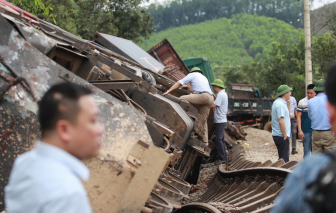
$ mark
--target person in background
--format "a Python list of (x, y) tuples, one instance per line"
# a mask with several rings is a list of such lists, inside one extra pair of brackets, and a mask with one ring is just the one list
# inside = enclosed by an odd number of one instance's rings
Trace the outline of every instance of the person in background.
[[(274, 208), (270, 211), (273, 213), (285, 213), (318, 212), (329, 213), (336, 212), (336, 189), (336, 183), (335, 168), (325, 171), (325, 169), (330, 169), (329, 165), (335, 165), (336, 159), (331, 157), (330, 153), (323, 152), (306, 157), (303, 162), (298, 165), (294, 168), (293, 172), (288, 175), (284, 183), (284, 188), (276, 199)], [(328, 112), (329, 117), (328, 122), (331, 126), (333, 132), (336, 132), (336, 62), (330, 68), (326, 78), (325, 89), (327, 97), (326, 107)], [(322, 90), (322, 85), (324, 90), (324, 82), (318, 81), (315, 86), (314, 89)], [(309, 107), (309, 102), (317, 98), (317, 96), (308, 101), (308, 109)], [(331, 152), (335, 155), (336, 149)], [(323, 192), (323, 194), (318, 194), (319, 192)]]
[(198, 67), (194, 67), (188, 75), (174, 84), (170, 89), (163, 94), (164, 95), (168, 94), (174, 90), (187, 83), (191, 83), (192, 88), (195, 94), (185, 95), (181, 96), (180, 99), (187, 101), (198, 109), (198, 111), (206, 121), (204, 127), (204, 134), (202, 137), (203, 143), (208, 147), (208, 134), (207, 119), (209, 115), (211, 107), (213, 106), (214, 101), (213, 92), (212, 92), (207, 78), (203, 74), (202, 70)]
[(227, 164), (228, 160), (227, 157), (225, 141), (225, 133), (224, 135), (225, 128), (227, 124), (228, 99), (228, 97), (224, 89), (224, 83), (220, 79), (216, 79), (211, 85), (212, 85), (214, 90), (217, 94), (216, 100), (214, 102), (213, 106), (214, 112), (215, 134), (215, 144), (219, 159), (215, 164), (217, 165), (222, 164)]
[(296, 149), (296, 145), (297, 129), (297, 103), (296, 99), (292, 96), (290, 98), (290, 112), (291, 130), (291, 134), (292, 150), (291, 154), (293, 155), (298, 153)]
[(290, 120), (288, 106), (290, 99), (292, 88), (286, 85), (280, 85), (277, 90), (277, 98), (274, 102), (272, 106), (272, 136), (278, 151), (279, 159), (283, 159), (287, 163), (289, 160), (289, 138), (291, 129), (290, 124)]
[(304, 157), (309, 156), (312, 150), (312, 137), (311, 120), (308, 115), (308, 100), (309, 100), (315, 97), (316, 95), (315, 91), (312, 89), (316, 86), (313, 84), (309, 84), (307, 87), (307, 96), (299, 101), (299, 104), (297, 110), (297, 117), (298, 135), (300, 139), (301, 139), (303, 143), (304, 153)]
[(7, 209), (7, 213), (90, 213), (92, 212), (86, 191), (81, 181), (88, 181), (89, 177), (89, 170), (81, 161), (98, 155), (101, 144), (101, 138), (103, 131), (102, 125), (98, 122), (97, 117), (99, 112), (94, 100), (91, 90), (82, 86), (66, 83), (62, 83), (51, 87), (42, 98), (39, 104), (39, 110), (38, 115), (42, 136), (41, 140), (37, 140), (34, 148), (18, 157), (15, 161), (11, 172), (8, 184), (5, 188), (5, 204)]
[(321, 80), (317, 81), (315, 86), (313, 90), (317, 93), (316, 97), (308, 101), (308, 114), (311, 120), (311, 128), (313, 129), (312, 140), (312, 151), (315, 152), (331, 151), (335, 143), (335, 139), (329, 121), (329, 115), (328, 111), (326, 107), (327, 101), (327, 97), (325, 93), (325, 87), (324, 89), (325, 80)]

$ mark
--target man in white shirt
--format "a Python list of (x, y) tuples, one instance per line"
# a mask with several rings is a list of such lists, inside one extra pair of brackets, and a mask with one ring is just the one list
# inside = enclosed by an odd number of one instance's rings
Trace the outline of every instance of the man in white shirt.
[(291, 130), (291, 136), (292, 146), (292, 150), (291, 154), (293, 155), (298, 153), (296, 149), (296, 145), (297, 129), (297, 103), (296, 99), (292, 96), (290, 98), (290, 112)]
[(87, 181), (89, 177), (89, 169), (80, 161), (98, 155), (101, 144), (101, 136), (103, 132), (103, 126), (97, 121), (98, 109), (94, 101), (91, 90), (75, 84), (62, 83), (51, 87), (42, 98), (39, 104), (39, 112), (38, 114), (42, 136), (41, 141), (37, 141), (34, 149), (23, 154), (15, 160), (11, 173), (8, 184), (5, 188), (5, 203), (8, 213), (90, 213), (92, 212), (86, 191), (81, 181)]
[(227, 164), (228, 161), (227, 156), (225, 142), (225, 136), (224, 132), (227, 124), (228, 99), (228, 97), (224, 89), (224, 86), (223, 81), (219, 80), (221, 79), (216, 79), (211, 85), (213, 86), (214, 90), (217, 94), (216, 100), (214, 102), (213, 106), (214, 112), (215, 134), (215, 144), (218, 155), (219, 160), (215, 162), (216, 165), (223, 164)]
[[(201, 73), (203, 73), (201, 69), (195, 66), (188, 75), (174, 84), (170, 89), (162, 95), (165, 95), (180, 87), (187, 83), (191, 83), (192, 88), (195, 94), (186, 95), (179, 97), (183, 100), (186, 100), (191, 104), (195, 106), (206, 121), (208, 117), (209, 113), (214, 101), (213, 94), (209, 85), (208, 79)], [(205, 122), (205, 132), (202, 138), (203, 142), (207, 147), (208, 143), (208, 131), (207, 122)]]

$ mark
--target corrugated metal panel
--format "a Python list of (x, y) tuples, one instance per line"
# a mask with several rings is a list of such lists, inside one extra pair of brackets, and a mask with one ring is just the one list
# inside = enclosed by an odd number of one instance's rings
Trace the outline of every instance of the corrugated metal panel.
[(189, 73), (189, 69), (188, 68), (183, 62), (172, 45), (166, 37), (164, 40), (163, 40), (158, 44), (154, 46), (154, 47), (147, 51), (151, 56), (159, 61), (165, 66), (171, 65), (175, 65), (179, 67), (181, 71), (182, 72), (186, 75), (190, 74)]
[(109, 35), (101, 33), (95, 33), (94, 37), (93, 35), (93, 40), (97, 43), (114, 52), (128, 59), (140, 64), (145, 67), (153, 71), (154, 72), (158, 73), (159, 70), (164, 70), (165, 66), (159, 62), (133, 42), (129, 40)]

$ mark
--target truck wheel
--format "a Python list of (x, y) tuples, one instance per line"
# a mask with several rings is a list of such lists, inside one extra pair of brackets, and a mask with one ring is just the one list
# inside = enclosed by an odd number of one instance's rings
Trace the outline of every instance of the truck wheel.
[(265, 130), (271, 132), (272, 132), (272, 121), (269, 121), (265, 124), (264, 129)]

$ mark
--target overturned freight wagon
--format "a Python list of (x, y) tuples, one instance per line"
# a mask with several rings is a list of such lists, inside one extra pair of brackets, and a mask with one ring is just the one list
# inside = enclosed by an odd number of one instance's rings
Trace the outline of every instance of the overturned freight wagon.
[[(144, 66), (136, 60), (134, 55), (129, 57), (115, 52), (108, 41), (110, 36), (97, 33), (94, 38), (105, 37), (106, 43), (93, 42), (81, 39), (51, 24), (38, 19), (24, 11), (2, 0), (0, 0), (0, 78), (1, 156), (1, 193), (0, 210), (5, 209), (3, 188), (7, 183), (12, 164), (15, 158), (23, 152), (32, 148), (36, 139), (40, 136), (37, 114), (37, 103), (44, 93), (51, 85), (61, 82), (66, 82), (83, 85), (93, 90), (95, 98), (101, 112), (99, 119), (105, 128), (102, 148), (98, 157), (85, 162), (92, 174), (89, 182), (85, 184), (94, 212), (138, 212), (142, 211), (168, 212), (181, 207), (181, 200), (188, 195), (191, 185), (184, 180), (198, 178), (195, 170), (195, 161), (199, 166), (201, 157), (210, 155), (210, 149), (204, 146), (199, 140), (204, 131), (203, 126), (205, 121), (194, 107), (176, 97), (189, 92), (183, 89), (176, 91), (175, 96), (163, 97), (161, 91), (176, 83), (150, 68), (157, 65), (159, 69), (165, 68), (161, 63), (157, 63), (144, 51), (147, 56), (142, 57), (148, 66)], [(136, 45), (132, 45), (133, 51)]]
[[(0, 169), (0, 211), (5, 210), (4, 191), (14, 159), (23, 152), (32, 148), (36, 139), (40, 137), (39, 125), (37, 119), (37, 103), (44, 93), (51, 85), (61, 82), (83, 85), (93, 90), (95, 99), (101, 113), (99, 119), (105, 128), (102, 147), (99, 156), (85, 162), (91, 171), (90, 181), (85, 186), (94, 212), (171, 212), (175, 209), (180, 209), (182, 199), (188, 196), (192, 183), (196, 183), (202, 158), (211, 156), (211, 148), (204, 146), (200, 139), (204, 131), (204, 120), (195, 107), (177, 97), (190, 93), (185, 87), (175, 91), (171, 95), (161, 96), (163, 92), (173, 85), (174, 81), (158, 72), (166, 67), (130, 41), (99, 33), (93, 34), (93, 41), (83, 40), (51, 24), (38, 19), (26, 12), (4, 1), (0, 0), (0, 114), (1, 118), (0, 155), (1, 164)], [(227, 138), (237, 151), (236, 140), (243, 136), (240, 128), (233, 123), (229, 123), (227, 131), (232, 136)], [(182, 212), (198, 210), (205, 212), (219, 212), (217, 209), (206, 204), (188, 204)], [(213, 118), (210, 113), (209, 120), (209, 139), (213, 134), (211, 122)], [(241, 154), (236, 163), (241, 162)]]

